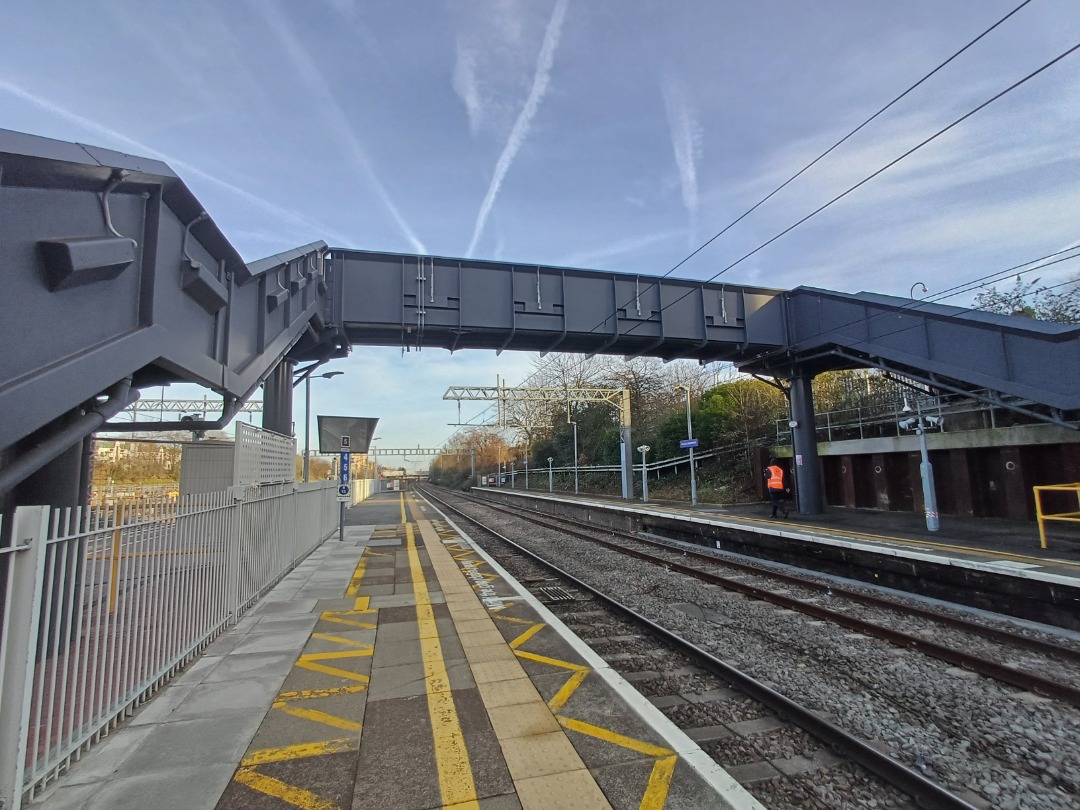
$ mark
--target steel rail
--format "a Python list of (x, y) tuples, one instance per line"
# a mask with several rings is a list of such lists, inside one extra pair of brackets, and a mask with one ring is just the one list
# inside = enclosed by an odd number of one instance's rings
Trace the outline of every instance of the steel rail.
[[(801, 600), (628, 548), (538, 518), (536, 514), (522, 515), (520, 510), (513, 511), (482, 500), (485, 506), (603, 546), (613, 551), (788, 609), (793, 610), (926, 655), (1018, 688), (1080, 706), (1080, 689), (1025, 671), (1016, 669), (985, 658), (835, 611)], [(592, 531), (601, 531), (645, 543), (641, 538), (614, 530), (592, 527)], [(757, 575), (770, 577), (770, 572), (746, 566)], [(889, 607), (906, 611), (908, 606), (885, 602)], [(727, 562), (699, 554), (717, 565)], [(789, 576), (785, 581), (804, 584), (802, 580)], [(1006, 633), (1009, 644), (1016, 638)], [(934, 621), (939, 617), (929, 612)]]
[(983, 625), (961, 618), (938, 613), (932, 610), (904, 603), (885, 597), (859, 592), (841, 585), (822, 583), (772, 569), (765, 569), (727, 557), (721, 558), (637, 534), (616, 529), (601, 528), (572, 518), (552, 515), (525, 507), (524, 511), (557, 521), (592, 530), (605, 532), (657, 548), (678, 552), (689, 557), (734, 568), (747, 573), (772, 578), (789, 584), (823, 592), (830, 592), (869, 606), (904, 611), (911, 615), (982, 636), (991, 640), (1036, 652), (1059, 660), (1080, 663), (1080, 650)]
[[(703, 664), (705, 668), (771, 709), (782, 719), (791, 722), (826, 744), (832, 751), (857, 763), (914, 799), (919, 806), (936, 810), (975, 810), (974, 806), (947, 790), (785, 696), (603, 592), (593, 587), (434, 495), (424, 488), (419, 488), (420, 493), (491, 534), (551, 572), (638, 623), (655, 636), (677, 648)], [(482, 502), (485, 507), (492, 507), (490, 503)]]

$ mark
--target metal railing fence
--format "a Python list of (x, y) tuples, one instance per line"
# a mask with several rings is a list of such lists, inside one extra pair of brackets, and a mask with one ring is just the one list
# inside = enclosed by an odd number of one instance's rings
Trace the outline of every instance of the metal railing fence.
[(15, 511), (11, 545), (0, 550), (0, 585), (4, 601), (0, 645), (0, 808), (16, 810), (145, 700), (227, 628), (233, 625), (258, 599), (337, 528), (338, 507), (334, 482), (264, 485), (174, 499), (159, 498), (95, 508), (20, 507)]

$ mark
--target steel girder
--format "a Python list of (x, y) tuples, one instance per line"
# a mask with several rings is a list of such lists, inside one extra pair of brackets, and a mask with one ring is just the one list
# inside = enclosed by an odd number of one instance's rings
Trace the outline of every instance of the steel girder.
[(809, 288), (797, 288), (783, 297), (789, 338), (786, 347), (737, 364), (742, 370), (773, 376), (790, 377), (794, 368), (813, 374), (838, 368), (871, 367), (884, 369), (945, 391), (963, 394), (1046, 421), (1075, 428), (1068, 418), (1080, 410), (1080, 326), (1051, 323), (1015, 316), (1001, 315), (869, 293), (847, 294)]
[(421, 348), (551, 351), (659, 356), (668, 359), (730, 360), (747, 358), (784, 345), (781, 290), (535, 265), (334, 249), (332, 263), (335, 304), (334, 319), (353, 343)]

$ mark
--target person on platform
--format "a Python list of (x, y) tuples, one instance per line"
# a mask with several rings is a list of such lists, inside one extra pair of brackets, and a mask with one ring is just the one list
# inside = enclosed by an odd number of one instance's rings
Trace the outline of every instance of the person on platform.
[(790, 491), (785, 485), (783, 468), (779, 466), (777, 458), (773, 457), (769, 459), (769, 466), (763, 471), (772, 508), (771, 518), (777, 518), (778, 511), (782, 511), (785, 519), (789, 516), (788, 510), (783, 504), (785, 494)]

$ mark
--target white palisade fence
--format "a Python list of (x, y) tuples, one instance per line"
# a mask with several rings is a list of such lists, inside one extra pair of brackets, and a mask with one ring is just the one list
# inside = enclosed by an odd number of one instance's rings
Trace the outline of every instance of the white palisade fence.
[(0, 549), (0, 583), (3, 611), (0, 644), (0, 809), (16, 810), (99, 738), (103, 737), (240, 617), (286, 573), (337, 530), (339, 509), (334, 481), (253, 486), (174, 499), (144, 499), (97, 509), (17, 508), (9, 547)]

